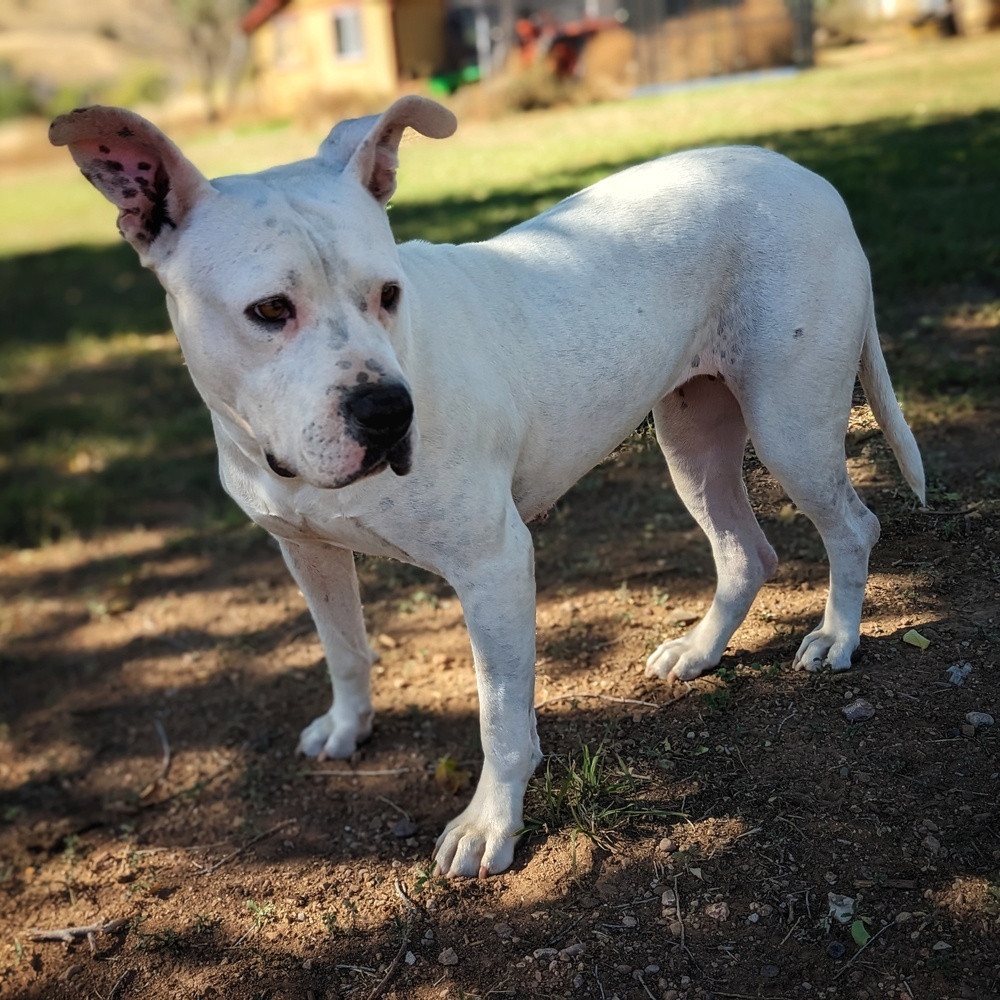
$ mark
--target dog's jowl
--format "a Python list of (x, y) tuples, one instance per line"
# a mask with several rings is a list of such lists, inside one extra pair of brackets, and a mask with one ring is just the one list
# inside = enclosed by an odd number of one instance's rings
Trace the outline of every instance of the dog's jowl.
[(332, 708), (303, 729), (299, 749), (314, 757), (347, 757), (372, 733), (371, 665), (354, 565), (354, 551), (404, 560), (444, 576), (462, 601), (477, 671), (484, 765), (473, 799), (437, 840), (437, 870), (454, 876), (496, 873), (510, 866), (527, 782), (540, 757), (534, 717), (535, 594), (529, 522), (622, 441), (650, 410), (675, 488), (711, 541), (719, 582), (708, 614), (685, 635), (662, 644), (648, 659), (648, 676), (690, 680), (715, 666), (777, 561), (748, 504), (741, 472), (746, 439), (820, 533), (830, 560), (830, 589), (823, 618), (797, 649), (796, 667), (847, 670), (858, 640), (869, 553), (879, 534), (878, 519), (861, 503), (846, 474), (844, 442), (856, 375), (914, 493), (924, 498), (920, 454), (894, 397), (876, 333), (868, 266), (841, 198), (824, 180), (778, 155), (758, 148), (718, 148), (677, 154), (616, 174), (491, 241), (463, 246), (395, 245), (384, 207), (395, 189), (398, 143), (406, 127), (442, 139), (455, 129), (453, 114), (429, 100), (410, 95), (380, 115), (338, 124), (312, 159), (254, 174), (208, 181), (152, 124), (126, 110), (93, 106), (58, 118), (51, 127), (52, 142), (67, 146), (88, 180), (118, 207), (119, 230), (163, 283), (172, 321), (194, 382), (211, 411), (224, 486), (246, 513), (274, 535), (315, 619), (334, 687)]

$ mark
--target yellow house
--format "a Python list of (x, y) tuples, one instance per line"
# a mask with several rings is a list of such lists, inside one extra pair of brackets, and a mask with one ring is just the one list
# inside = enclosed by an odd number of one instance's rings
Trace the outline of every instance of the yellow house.
[(429, 76), (441, 67), (444, 55), (445, 0), (259, 0), (245, 16), (241, 26), (250, 39), (252, 63), (259, 104), (269, 112), (279, 114), (299, 113), (307, 107), (332, 102), (369, 101), (394, 95), (402, 81)]

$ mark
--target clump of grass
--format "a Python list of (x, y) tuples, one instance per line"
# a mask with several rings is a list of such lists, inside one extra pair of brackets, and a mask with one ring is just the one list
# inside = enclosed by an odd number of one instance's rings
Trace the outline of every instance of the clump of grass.
[(603, 742), (594, 749), (582, 744), (579, 754), (564, 758), (550, 757), (546, 762), (544, 772), (529, 785), (524, 833), (537, 833), (569, 829), (573, 835), (584, 835), (603, 848), (611, 849), (616, 833), (630, 823), (656, 820), (681, 814), (661, 809), (640, 797), (653, 779), (639, 774)]

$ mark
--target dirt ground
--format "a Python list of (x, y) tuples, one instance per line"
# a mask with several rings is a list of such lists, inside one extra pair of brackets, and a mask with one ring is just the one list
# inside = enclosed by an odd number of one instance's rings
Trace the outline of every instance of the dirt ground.
[[(635, 446), (580, 483), (534, 531), (538, 556), (538, 716), (546, 760), (528, 794), (533, 826), (510, 871), (481, 882), (432, 878), (429, 855), (442, 825), (466, 803), (480, 762), (471, 657), (456, 598), (443, 583), (390, 563), (361, 563), (370, 633), (378, 651), (375, 736), (351, 761), (317, 764), (294, 756), (297, 732), (328, 705), (322, 654), (302, 600), (270, 542), (253, 528), (196, 538), (176, 530), (143, 530), (8, 554), (0, 562), (2, 692), (0, 742), (0, 996), (15, 998), (223, 997), (228, 998), (442, 997), (723, 998), (988, 998), (1000, 992), (999, 728), (969, 723), (968, 712), (997, 713), (1000, 576), (1000, 407), (965, 407), (917, 428), (932, 484), (931, 509), (918, 509), (862, 405), (856, 408), (849, 451), (852, 477), (884, 528), (873, 559), (860, 648), (851, 673), (806, 675), (788, 669), (799, 639), (823, 610), (826, 569), (819, 538), (750, 455), (747, 471), (755, 507), (782, 560), (715, 674), (676, 688), (642, 679), (644, 656), (707, 608), (714, 581), (709, 547), (673, 494), (656, 450)], [(112, 923), (111, 931), (69, 943), (36, 940), (33, 931)], [(874, 716), (850, 722), (843, 709), (861, 697)], [(971, 665), (961, 686), (949, 682), (950, 665)], [(551, 794), (576, 780), (581, 800)], [(930, 642), (921, 650), (903, 638), (912, 629)]]

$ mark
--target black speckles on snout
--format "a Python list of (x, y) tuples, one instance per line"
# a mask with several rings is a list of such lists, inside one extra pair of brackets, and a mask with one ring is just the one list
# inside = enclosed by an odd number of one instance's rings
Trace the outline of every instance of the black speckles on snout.
[(796, 339), (801, 338), (804, 334), (803, 328), (797, 328), (794, 330), (793, 337)]
[(696, 355), (692, 358), (691, 365), (692, 368), (697, 369), (700, 365), (700, 355)]
[(331, 348), (335, 350), (343, 348), (347, 343), (349, 338), (346, 325), (343, 321), (335, 320), (329, 320), (327, 325), (328, 329), (328, 343)]
[(386, 376), (386, 370), (383, 365), (374, 359), (365, 359), (364, 365), (367, 370), (381, 376)]
[(363, 384), (369, 382), (370, 376), (365, 372), (359, 372), (356, 376), (356, 382), (359, 384)]
[(110, 154), (111, 150), (108, 146), (102, 144), (98, 147), (100, 152), (104, 154)]
[(122, 138), (129, 138), (134, 137), (135, 133), (129, 127), (125, 126), (117, 132), (118, 136)]

